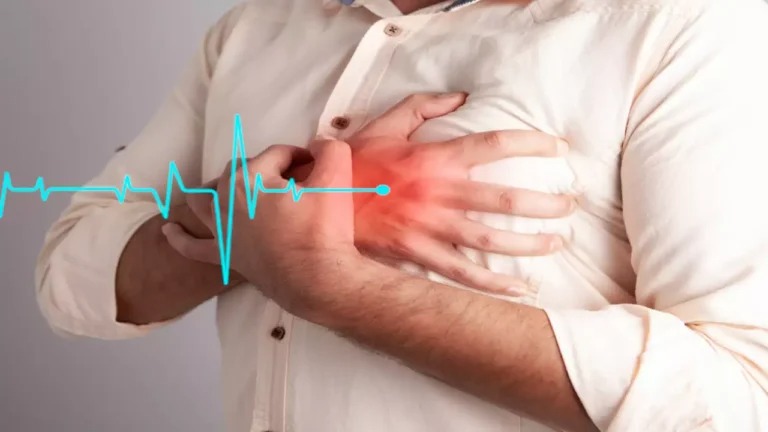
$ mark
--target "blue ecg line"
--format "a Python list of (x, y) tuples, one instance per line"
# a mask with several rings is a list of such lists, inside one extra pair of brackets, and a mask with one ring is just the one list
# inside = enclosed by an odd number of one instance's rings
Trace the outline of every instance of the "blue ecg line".
[[(9, 194), (30, 194), (39, 193), (42, 202), (46, 202), (52, 193), (78, 193), (82, 192), (105, 193), (113, 193), (120, 204), (124, 203), (128, 193), (151, 194), (163, 218), (168, 219), (171, 206), (171, 195), (175, 181), (183, 194), (209, 194), (217, 205), (213, 206), (216, 225), (216, 234), (221, 262), (222, 280), (226, 286), (229, 282), (230, 274), (234, 210), (234, 195), (235, 197), (237, 163), (232, 163), (229, 190), (227, 229), (225, 234), (220, 209), (218, 192), (214, 189), (202, 188), (190, 188), (185, 185), (175, 161), (170, 161), (169, 166), (165, 200), (161, 199), (159, 192), (152, 187), (137, 187), (132, 184), (129, 174), (125, 176), (122, 187), (102, 186), (54, 186), (46, 187), (43, 177), (38, 177), (34, 185), (30, 187), (21, 187), (13, 185), (11, 175), (8, 171), (4, 172), (0, 194), (0, 219), (3, 218), (6, 200)], [(250, 220), (255, 218), (259, 192), (271, 194), (291, 194), (295, 203), (305, 194), (312, 193), (373, 193), (383, 196), (390, 193), (390, 186), (383, 184), (370, 188), (298, 188), (292, 177), (285, 188), (265, 188), (261, 173), (256, 173), (254, 186), (252, 186), (248, 169), (246, 152), (240, 115), (236, 114), (234, 120), (232, 160), (239, 160), (243, 173), (249, 216)]]

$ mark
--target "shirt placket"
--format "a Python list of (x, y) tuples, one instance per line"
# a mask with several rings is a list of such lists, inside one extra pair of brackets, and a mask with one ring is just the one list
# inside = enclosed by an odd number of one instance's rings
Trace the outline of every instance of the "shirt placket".
[(285, 382), (290, 336), (290, 322), (286, 322), (286, 314), (274, 301), (268, 301), (261, 318), (257, 340), (258, 348), (256, 390), (254, 407), (250, 432), (276, 432), (284, 430), (284, 416)]
[(336, 84), (320, 117), (317, 129), (318, 135), (327, 138), (346, 139), (363, 126), (368, 119), (371, 100), (383, 76), (387, 71), (397, 47), (414, 33), (427, 24), (433, 15), (409, 15), (384, 18), (374, 23), (365, 34)]
[[(334, 88), (320, 117), (317, 129), (318, 136), (345, 140), (368, 121), (371, 100), (383, 76), (387, 71), (398, 45), (427, 24), (436, 14), (445, 10), (436, 10), (432, 13), (385, 17), (374, 23), (364, 35)], [(269, 349), (261, 349), (258, 370), (257, 404), (264, 408), (255, 411), (253, 432), (286, 432), (286, 416), (291, 336), (295, 318), (270, 301), (266, 311), (264, 323), (270, 336)]]

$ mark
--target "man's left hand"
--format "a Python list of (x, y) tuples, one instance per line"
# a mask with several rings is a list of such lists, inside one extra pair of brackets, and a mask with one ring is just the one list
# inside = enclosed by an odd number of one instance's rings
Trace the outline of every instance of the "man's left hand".
[[(241, 275), (288, 311), (308, 318), (317, 305), (329, 300), (338, 293), (323, 292), (324, 288), (335, 284), (319, 283), (324, 280), (334, 280), (363, 260), (354, 245), (354, 208), (352, 195), (340, 193), (304, 193), (297, 202), (290, 193), (258, 193), (255, 218), (250, 217), (248, 192), (245, 186), (243, 167), (229, 164), (215, 185), (219, 196), (218, 204), (203, 195), (190, 195), (187, 200), (194, 212), (217, 236), (228, 232), (227, 222), (231, 220), (231, 269)], [(351, 151), (347, 143), (329, 140), (313, 142), (308, 148), (315, 165), (306, 180), (296, 183), (297, 189), (347, 187), (352, 185)], [(252, 182), (255, 174), (260, 173), (264, 188), (273, 190), (286, 188), (289, 181), (282, 176), (296, 160), (308, 158), (306, 149), (276, 144), (247, 162), (248, 179)], [(212, 205), (219, 205), (224, 227), (218, 234)], [(230, 193), (230, 178), (236, 176), (234, 195)]]

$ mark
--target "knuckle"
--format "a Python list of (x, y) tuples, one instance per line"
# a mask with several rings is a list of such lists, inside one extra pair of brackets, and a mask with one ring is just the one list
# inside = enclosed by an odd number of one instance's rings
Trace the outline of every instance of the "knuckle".
[(503, 147), (505, 143), (502, 133), (494, 131), (495, 132), (488, 132), (483, 135), (483, 143), (488, 147), (492, 149), (499, 149)]
[(284, 144), (272, 144), (268, 146), (265, 151), (277, 151), (285, 149), (290, 146)]
[(484, 233), (479, 235), (476, 239), (476, 245), (481, 249), (485, 250), (489, 250), (495, 247), (495, 242), (489, 233)]
[(517, 209), (517, 201), (515, 195), (512, 191), (506, 190), (498, 193), (497, 198), (497, 204), (500, 210), (507, 212), (515, 212)]
[(466, 267), (459, 265), (455, 265), (447, 268), (446, 272), (448, 277), (454, 280), (459, 281), (465, 281), (469, 280), (470, 273)]
[(465, 231), (457, 224), (450, 223), (445, 225), (444, 233), (448, 239), (455, 243), (459, 245), (472, 247), (473, 243)]
[(423, 116), (420, 108), (421, 102), (417, 103), (416, 103), (412, 106), (411, 107), (408, 112), (410, 117), (413, 124), (418, 124), (424, 121), (424, 117)]
[(403, 103), (409, 105), (417, 105), (427, 100), (428, 96), (427, 94), (423, 93), (417, 93), (410, 95), (403, 99)]

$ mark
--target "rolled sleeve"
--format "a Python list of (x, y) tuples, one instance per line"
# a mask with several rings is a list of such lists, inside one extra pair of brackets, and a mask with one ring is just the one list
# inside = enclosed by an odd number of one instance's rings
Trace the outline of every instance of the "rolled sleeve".
[[(60, 335), (86, 336), (104, 339), (120, 339), (142, 336), (161, 323), (141, 326), (117, 322), (115, 281), (119, 259), (129, 239), (143, 223), (158, 214), (157, 206), (152, 203), (133, 203), (124, 207), (111, 207), (96, 209), (81, 218), (56, 247), (48, 247), (39, 255), (36, 282), (39, 288), (37, 297), (40, 308), (53, 329)], [(64, 227), (60, 225), (49, 232), (48, 239), (57, 238)]]
[(546, 310), (572, 383), (591, 419), (603, 431), (768, 431), (768, 217), (765, 189), (768, 185), (768, 108), (768, 61), (762, 56), (768, 43), (768, 7), (760, 1), (747, 0), (740, 2), (701, 2), (703, 9), (684, 24), (653, 79), (637, 96), (628, 124), (621, 173), (625, 225), (632, 248), (632, 264), (637, 276), (635, 305), (613, 305), (597, 311)]
[[(208, 32), (201, 46), (173, 91), (150, 122), (134, 141), (113, 156), (101, 173), (90, 181), (87, 186), (113, 187), (117, 191), (125, 187), (125, 180), (129, 175), (132, 185), (143, 188), (153, 188), (159, 192), (162, 204), (151, 194), (128, 193), (122, 203), (114, 192), (81, 192), (74, 194), (70, 205), (48, 231), (36, 264), (35, 277), (38, 304), (49, 324), (58, 334), (84, 336), (106, 339), (118, 339), (140, 336), (171, 321), (140, 326), (117, 322), (116, 277), (119, 260), (129, 240), (140, 226), (159, 213), (167, 198), (163, 194), (167, 187), (170, 164), (174, 163), (186, 185), (201, 184), (201, 165), (205, 109), (211, 77), (226, 39), (232, 31), (247, 4), (243, 3), (229, 11)], [(183, 195), (177, 186), (171, 192), (170, 203), (184, 202)]]

